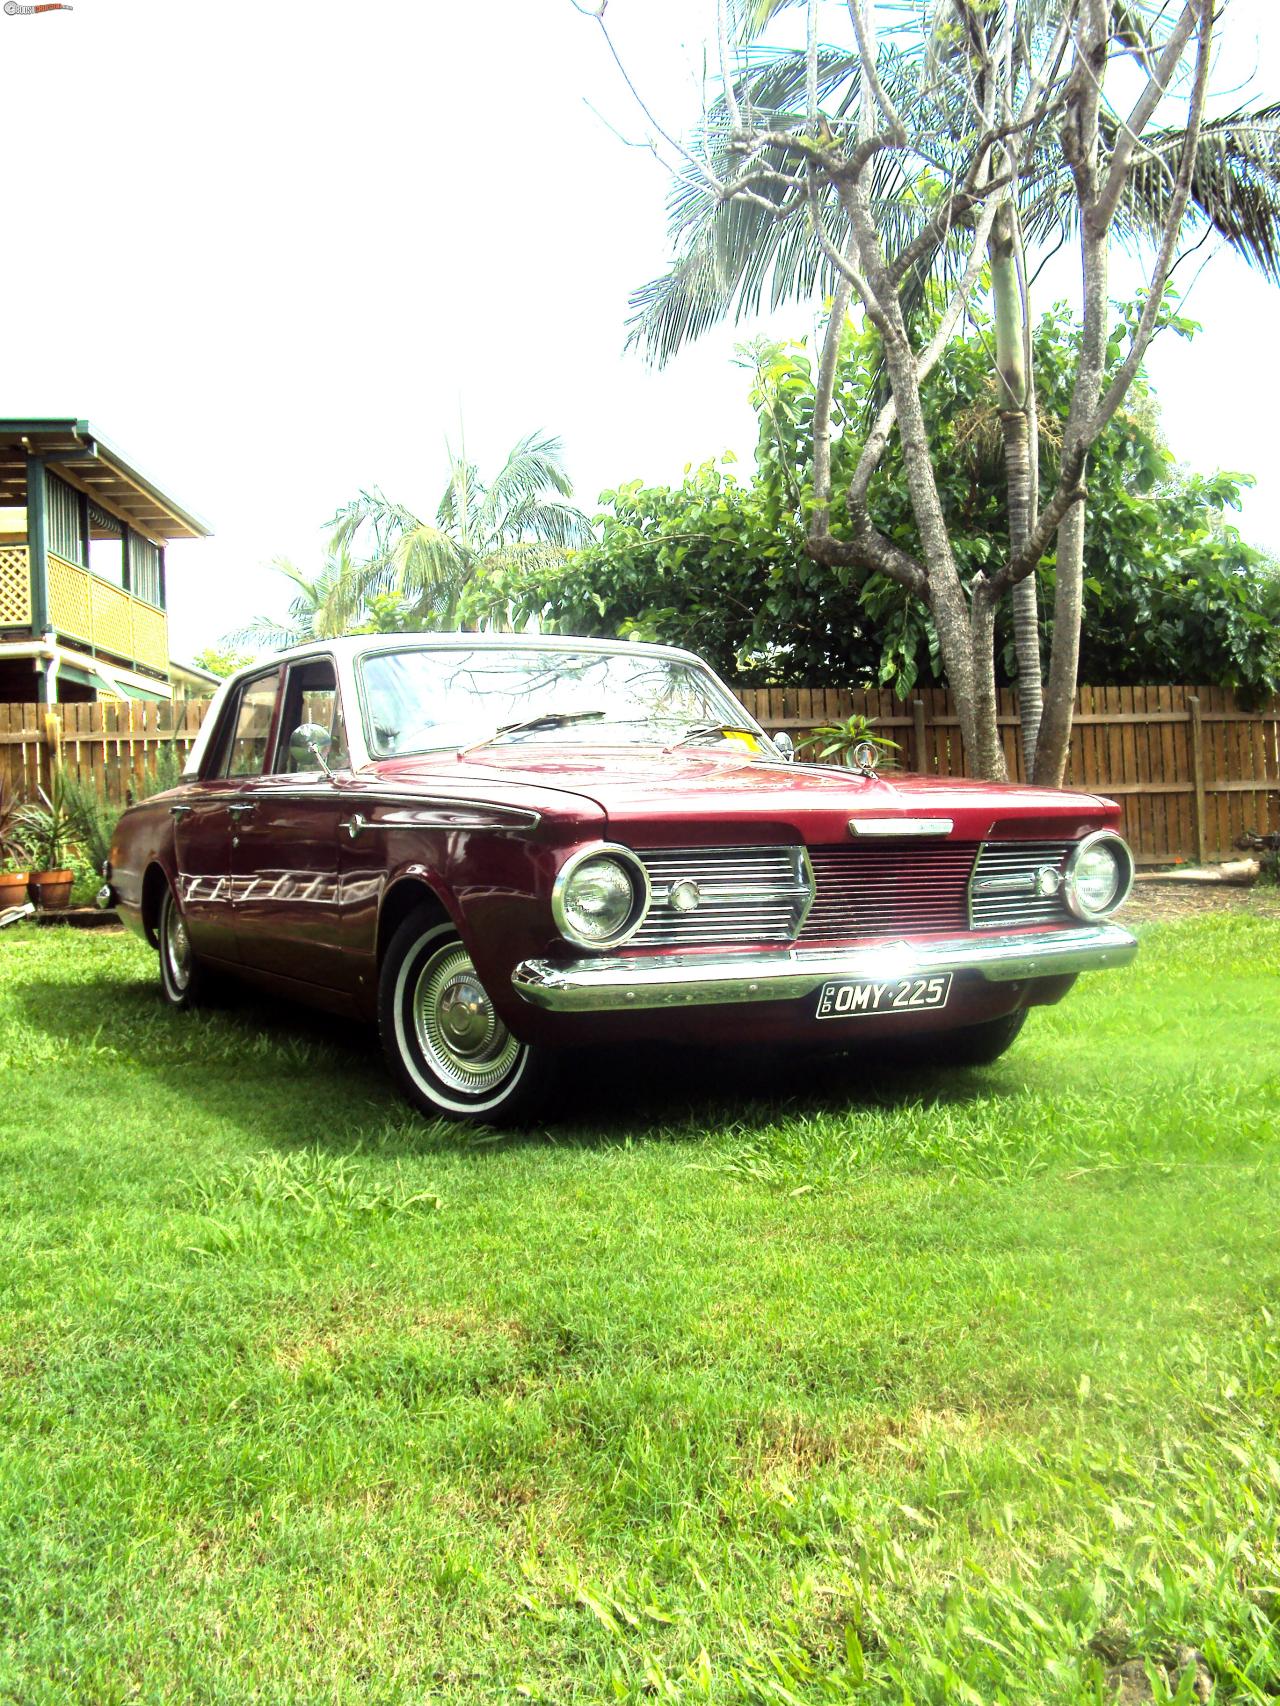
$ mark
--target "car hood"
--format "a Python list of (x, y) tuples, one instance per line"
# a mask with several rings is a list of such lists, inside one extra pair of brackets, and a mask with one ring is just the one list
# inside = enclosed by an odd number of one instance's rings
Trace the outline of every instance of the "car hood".
[[(1066, 818), (1084, 823), (1112, 815), (1112, 802), (1065, 791), (918, 775), (867, 776), (845, 769), (779, 762), (725, 749), (690, 748), (677, 751), (575, 748), (525, 743), (461, 758), (451, 753), (384, 761), (377, 768), (383, 779), (429, 787), (495, 788), (503, 798), (546, 791), (578, 796), (604, 811), (614, 827), (682, 820), (709, 824), (744, 819), (793, 826), (805, 839), (839, 819), (836, 833), (845, 834), (851, 816), (883, 818), (952, 817), (956, 834), (989, 834), (993, 822)], [(1062, 833), (1078, 833), (1062, 823)]]

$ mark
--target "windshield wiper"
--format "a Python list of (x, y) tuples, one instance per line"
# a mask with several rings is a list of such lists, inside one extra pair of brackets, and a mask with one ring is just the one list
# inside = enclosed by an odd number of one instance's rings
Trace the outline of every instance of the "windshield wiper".
[(718, 734), (750, 734), (750, 731), (738, 725), (721, 722), (707, 722), (689, 725), (676, 740), (664, 748), (664, 752), (671, 752), (682, 746), (700, 738)]
[(459, 759), (507, 735), (528, 730), (552, 729), (583, 721), (604, 719), (606, 712), (602, 710), (573, 712), (547, 712), (501, 725), (482, 738), (458, 750), (457, 755)]

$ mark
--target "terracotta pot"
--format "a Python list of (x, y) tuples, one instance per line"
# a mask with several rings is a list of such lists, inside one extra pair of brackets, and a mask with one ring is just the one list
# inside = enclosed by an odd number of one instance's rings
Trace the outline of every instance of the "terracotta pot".
[(29, 874), (28, 893), (37, 910), (61, 910), (68, 906), (74, 881), (73, 871), (63, 869)]
[(0, 911), (23, 904), (28, 897), (29, 872), (9, 872), (0, 874)]

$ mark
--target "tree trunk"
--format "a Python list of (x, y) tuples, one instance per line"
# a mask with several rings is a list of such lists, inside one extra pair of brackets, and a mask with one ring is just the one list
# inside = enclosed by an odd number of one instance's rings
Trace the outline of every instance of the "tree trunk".
[(1050, 663), (1047, 700), (1041, 723), (1033, 773), (1037, 783), (1055, 788), (1063, 784), (1068, 757), (1077, 679), (1082, 608), (1085, 505), (1079, 502), (1070, 509), (1059, 527), (1057, 539), (1057, 569), (1054, 614), (1054, 638)]
[(970, 613), (970, 638), (973, 660), (973, 680), (975, 744), (972, 754), (972, 769), (978, 776), (1002, 782), (1008, 779), (1008, 770), (998, 723), (998, 697), (996, 684), (994, 650), (995, 605), (980, 593), (972, 601)]
[[(1013, 205), (1006, 199), (998, 212), (988, 246), (990, 260), (996, 339), (996, 360), (1005, 461), (1010, 552), (1013, 557), (1024, 547), (1035, 520), (1036, 494), (1031, 425), (1033, 396), (1027, 358), (1028, 305), (1024, 296), (1017, 255), (1018, 233)], [(1033, 573), (1012, 588), (1015, 648), (1017, 662), (1021, 746), (1025, 778), (1032, 779), (1043, 701), (1037, 581)]]

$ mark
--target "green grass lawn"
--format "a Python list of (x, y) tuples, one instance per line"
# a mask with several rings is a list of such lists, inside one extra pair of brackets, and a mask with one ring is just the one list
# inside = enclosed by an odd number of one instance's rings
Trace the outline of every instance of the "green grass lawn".
[(123, 936), (26, 929), (0, 938), (0, 1696), (22, 1702), (825, 1701), (1019, 1703), (1107, 1701), (1121, 1660), (1167, 1661), (1182, 1644), (1203, 1651), (1221, 1702), (1280, 1693), (1280, 998), (1280, 919), (1222, 915), (1150, 928), (1134, 968), (1084, 979), (1061, 1008), (1035, 1012), (1014, 1052), (983, 1072), (877, 1074), (873, 1061), (793, 1069), (649, 1057), (595, 1073), (556, 1132), (478, 1137), (423, 1124), (397, 1102), (366, 1035), (273, 1003), (187, 1018), (161, 1008), (152, 954)]

